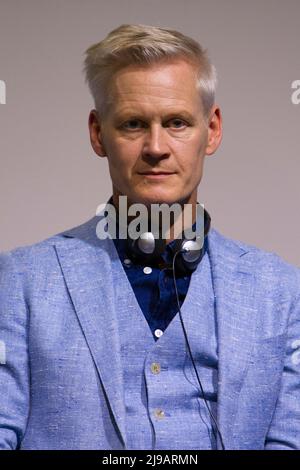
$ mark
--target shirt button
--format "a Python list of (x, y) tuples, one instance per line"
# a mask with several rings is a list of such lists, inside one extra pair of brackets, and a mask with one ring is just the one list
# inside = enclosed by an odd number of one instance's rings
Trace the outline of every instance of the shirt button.
[(123, 262), (126, 266), (130, 266), (131, 264), (131, 260), (127, 258), (126, 259), (125, 258)]
[(154, 414), (157, 419), (163, 419), (165, 416), (165, 414), (163, 410), (159, 409), (155, 409)]
[(145, 274), (150, 274), (152, 271), (151, 267), (145, 267), (144, 266), (143, 271)]
[(159, 374), (161, 370), (160, 364), (158, 363), (152, 363), (151, 366), (151, 372), (154, 374)]
[(163, 331), (159, 329), (156, 329), (154, 333), (154, 335), (158, 338), (162, 336), (163, 335)]

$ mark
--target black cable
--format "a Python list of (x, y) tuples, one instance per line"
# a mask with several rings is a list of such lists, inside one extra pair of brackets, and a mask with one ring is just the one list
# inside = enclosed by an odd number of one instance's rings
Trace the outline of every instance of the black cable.
[[(202, 395), (203, 395), (204, 401), (209, 413), (212, 420), (215, 425), (215, 428), (219, 436), (222, 448), (222, 450), (225, 450), (225, 448), (221, 432), (220, 431), (216, 420), (208, 405), (200, 379), (198, 373), (197, 369), (194, 362), (186, 332), (182, 317), (177, 287), (175, 271), (175, 260), (177, 255), (181, 252), (185, 251), (184, 249), (176, 252), (173, 258), (172, 268), (173, 274), (173, 278), (176, 296), (179, 311), (179, 315), (184, 334), (186, 343), (192, 363), (195, 371)], [(214, 432), (214, 428), (213, 426), (213, 430)]]

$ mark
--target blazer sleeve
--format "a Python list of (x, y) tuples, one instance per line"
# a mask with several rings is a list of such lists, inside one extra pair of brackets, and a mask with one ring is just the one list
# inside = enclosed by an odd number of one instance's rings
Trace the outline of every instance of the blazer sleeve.
[[(265, 442), (265, 450), (283, 450), (300, 449), (300, 295), (298, 295), (291, 309), (287, 335), (286, 352), (280, 392), (270, 427)], [(298, 270), (297, 282), (298, 284), (298, 294), (300, 291), (300, 270)]]
[(14, 251), (0, 254), (0, 449), (18, 449), (25, 432), (29, 410), (29, 367), (27, 338), (28, 320), (28, 309), (25, 303), (23, 273)]

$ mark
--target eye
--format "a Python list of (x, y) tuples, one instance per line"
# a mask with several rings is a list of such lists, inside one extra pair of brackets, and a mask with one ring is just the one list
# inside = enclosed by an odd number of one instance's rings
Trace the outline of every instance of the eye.
[(181, 119), (179, 118), (175, 118), (169, 121), (170, 125), (170, 127), (172, 127), (176, 129), (179, 129), (187, 126), (187, 123)]
[(136, 119), (132, 119), (123, 123), (121, 127), (127, 130), (135, 130), (140, 128), (142, 123), (141, 122), (140, 120)]

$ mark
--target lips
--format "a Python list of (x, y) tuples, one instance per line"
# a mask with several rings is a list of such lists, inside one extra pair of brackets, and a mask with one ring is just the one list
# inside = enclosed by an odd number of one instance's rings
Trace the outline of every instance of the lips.
[(149, 181), (162, 181), (166, 180), (171, 176), (175, 174), (176, 173), (166, 172), (147, 172), (145, 173), (141, 173), (140, 175), (144, 178)]
[(169, 175), (174, 174), (174, 172), (160, 171), (145, 171), (147, 172), (142, 172), (139, 174), (146, 175), (154, 175), (152, 176), (161, 175)]

